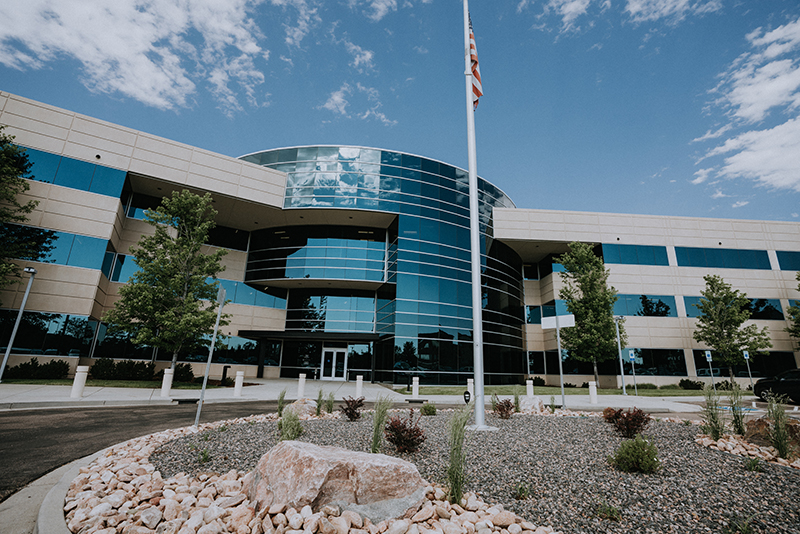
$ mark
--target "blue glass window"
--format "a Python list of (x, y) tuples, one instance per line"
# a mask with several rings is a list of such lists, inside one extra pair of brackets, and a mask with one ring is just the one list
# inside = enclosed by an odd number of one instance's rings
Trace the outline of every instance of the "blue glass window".
[(30, 175), (33, 180), (49, 183), (53, 183), (57, 171), (61, 160), (61, 156), (29, 148), (25, 148), (29, 160), (32, 164)]
[(765, 270), (771, 269), (767, 252), (763, 250), (724, 249), (689, 247), (675, 247), (677, 262), (679, 266), (690, 267), (731, 268)]
[(654, 295), (617, 294), (618, 299), (614, 306), (614, 315), (637, 316), (677, 317), (677, 313), (675, 301), (675, 297), (671, 296)]
[(658, 246), (617, 244), (602, 244), (602, 251), (604, 263), (609, 264), (622, 264), (649, 265), (668, 266), (668, 261), (666, 247)]
[(526, 306), (526, 324), (541, 324), (542, 311), (540, 306)]
[[(751, 311), (751, 319), (768, 320), (783, 320), (784, 316), (782, 310), (779, 299), (750, 299), (750, 303), (747, 308)], [(684, 296), (684, 302), (686, 307), (687, 317), (698, 317), (702, 314), (697, 306), (703, 297), (688, 296)]]
[(777, 251), (778, 262), (781, 270), (800, 271), (800, 252), (794, 251)]

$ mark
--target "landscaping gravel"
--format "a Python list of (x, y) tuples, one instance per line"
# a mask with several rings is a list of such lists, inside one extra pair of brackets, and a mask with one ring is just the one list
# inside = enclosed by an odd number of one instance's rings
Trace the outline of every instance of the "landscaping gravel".
[[(487, 413), (487, 423), (500, 429), (496, 432), (469, 432), (466, 443), (468, 480), (466, 490), (478, 492), (488, 503), (499, 503), (532, 523), (549, 525), (566, 533), (687, 533), (714, 532), (800, 533), (800, 470), (762, 462), (763, 472), (748, 471), (741, 457), (699, 446), (693, 439), (700, 433), (697, 426), (655, 421), (643, 433), (657, 445), (662, 466), (656, 474), (630, 474), (619, 471), (606, 462), (623, 440), (599, 417), (560, 417), (518, 414), (506, 421)], [(263, 454), (277, 443), (277, 422), (232, 424), (169, 442), (152, 455), (150, 460), (165, 478), (180, 472), (191, 474), (252, 469)], [(420, 424), (427, 439), (418, 453), (399, 455), (385, 441), (381, 452), (414, 462), (424, 479), (446, 486), (446, 466), (448, 461), (447, 426), (451, 413), (441, 411), (435, 416), (421, 417)], [(304, 433), (298, 440), (368, 452), (372, 433), (370, 413), (358, 420), (328, 419), (303, 421)], [(601, 504), (618, 510), (622, 518), (618, 522), (600, 517)], [(514, 498), (520, 487), (529, 491), (528, 499)], [(750, 531), (735, 528), (749, 522)], [(208, 460), (204, 463), (199, 462), (201, 454)]]

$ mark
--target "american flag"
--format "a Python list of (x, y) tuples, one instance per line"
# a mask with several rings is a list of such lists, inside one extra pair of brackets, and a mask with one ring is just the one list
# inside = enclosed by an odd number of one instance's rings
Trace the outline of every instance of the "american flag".
[(472, 80), (473, 97), (472, 97), (474, 108), (477, 108), (478, 102), (480, 97), (483, 96), (480, 73), (475, 40), (471, 19), (471, 16), (469, 19), (469, 39)]

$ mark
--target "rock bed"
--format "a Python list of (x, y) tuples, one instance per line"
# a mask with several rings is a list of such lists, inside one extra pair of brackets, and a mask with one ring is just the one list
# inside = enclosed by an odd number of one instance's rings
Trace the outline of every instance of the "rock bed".
[[(535, 524), (551, 525), (565, 533), (626, 532), (720, 532), (734, 524), (748, 521), (753, 533), (800, 533), (800, 471), (774, 464), (764, 465), (764, 472), (748, 472), (741, 457), (696, 445), (697, 427), (669, 422), (652, 422), (644, 434), (657, 444), (662, 467), (656, 475), (626, 474), (611, 467), (606, 460), (623, 441), (598, 417), (551, 417), (539, 415), (517, 415), (505, 421), (488, 414), (486, 423), (499, 427), (499, 431), (468, 434), (468, 489), (478, 492), (488, 503), (497, 503)], [(150, 461), (165, 478), (181, 472), (194, 476), (206, 472), (249, 471), (261, 456), (277, 442), (277, 423), (262, 416), (261, 420), (226, 425), (168, 442), (150, 456)], [(368, 451), (372, 432), (370, 414), (355, 423), (335, 418), (303, 421), (304, 433), (299, 439), (320, 445), (332, 445), (360, 451)], [(440, 411), (438, 415), (419, 419), (427, 438), (419, 452), (400, 456), (416, 464), (422, 476), (429, 481), (444, 484), (447, 459), (447, 412)], [(601, 518), (598, 510), (601, 505), (612, 507), (622, 514), (619, 522)], [(515, 499), (515, 492), (522, 484), (530, 493), (527, 499)], [(390, 445), (385, 443), (382, 452), (396, 456)], [(208, 461), (199, 463), (201, 453)]]

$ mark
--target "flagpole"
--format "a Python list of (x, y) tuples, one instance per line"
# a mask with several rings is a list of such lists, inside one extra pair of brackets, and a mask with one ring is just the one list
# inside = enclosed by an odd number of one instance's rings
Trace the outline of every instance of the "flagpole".
[(475, 429), (482, 429), (487, 428), (485, 424), (485, 412), (483, 358), (482, 303), (481, 268), (479, 212), (477, 169), (472, 76), (470, 49), (469, 13), (468, 0), (463, 0), (464, 33), (465, 45), (464, 49), (465, 65), (468, 142), (470, 221), (470, 233), (472, 289), (473, 343), (474, 370), (475, 412)]

